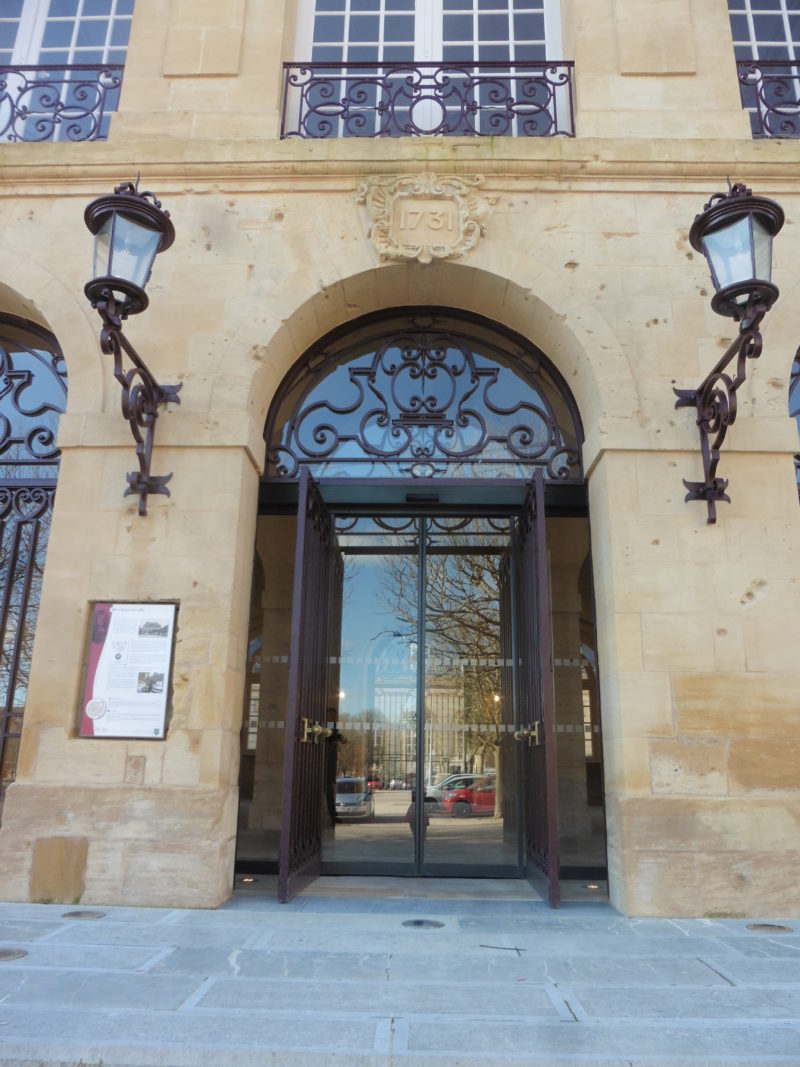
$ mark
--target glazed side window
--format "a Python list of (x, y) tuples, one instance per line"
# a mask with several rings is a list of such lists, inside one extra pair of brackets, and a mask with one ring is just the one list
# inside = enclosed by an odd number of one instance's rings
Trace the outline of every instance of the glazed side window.
[(727, 0), (736, 58), (742, 60), (758, 59), (763, 60), (788, 60), (800, 57), (800, 2), (796, 0)]
[(74, 141), (106, 139), (111, 115), (117, 110), (135, 0), (0, 0), (0, 67), (12, 68), (2, 74), (3, 106), (0, 110), (0, 142), (37, 141)]
[(57, 65), (124, 63), (130, 31), (134, 0), (2, 0), (0, 7), (0, 65)]
[(0, 65), (10, 64), (13, 56), (19, 29), (20, 18), (22, 11), (22, 0), (7, 0), (0, 10)]
[(557, 0), (308, 0), (308, 15), (299, 21), (298, 56), (318, 62), (336, 63), (370, 61), (383, 62), (544, 60), (562, 58), (560, 14)]
[(749, 112), (753, 137), (797, 137), (800, 130), (798, 115), (800, 108), (800, 75), (796, 63), (800, 58), (800, 0), (727, 0), (735, 55), (738, 65), (743, 108)]

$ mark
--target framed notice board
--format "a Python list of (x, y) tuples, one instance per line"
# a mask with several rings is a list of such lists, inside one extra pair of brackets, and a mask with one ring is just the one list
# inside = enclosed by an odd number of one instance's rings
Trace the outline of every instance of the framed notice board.
[(86, 676), (82, 702), (79, 733), (81, 737), (163, 739), (171, 680), (177, 604), (171, 603), (117, 603), (103, 602), (93, 604)]

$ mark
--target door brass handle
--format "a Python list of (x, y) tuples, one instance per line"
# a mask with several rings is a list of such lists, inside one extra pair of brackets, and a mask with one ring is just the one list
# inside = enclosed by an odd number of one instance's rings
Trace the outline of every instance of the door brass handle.
[(332, 731), (324, 727), (318, 723), (309, 723), (308, 717), (301, 720), (303, 725), (303, 733), (301, 739), (301, 743), (306, 743), (313, 739), (314, 745), (318, 743), (320, 736), (329, 737)]
[(521, 743), (527, 741), (528, 746), (534, 745), (538, 746), (540, 743), (540, 724), (538, 720), (530, 726), (523, 727), (514, 733), (514, 739)]

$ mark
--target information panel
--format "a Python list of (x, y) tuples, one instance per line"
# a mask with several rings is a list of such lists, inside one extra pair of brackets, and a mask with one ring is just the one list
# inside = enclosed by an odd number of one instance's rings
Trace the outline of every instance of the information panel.
[(96, 603), (93, 607), (91, 635), (80, 728), (80, 737), (137, 738), (163, 739), (171, 667), (176, 605), (161, 603)]

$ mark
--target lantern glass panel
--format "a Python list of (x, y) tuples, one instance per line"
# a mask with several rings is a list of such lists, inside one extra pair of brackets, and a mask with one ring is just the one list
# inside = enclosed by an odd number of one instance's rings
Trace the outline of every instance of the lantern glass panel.
[(94, 252), (92, 278), (107, 277), (110, 273), (111, 235), (114, 216), (109, 214), (95, 235), (94, 240)]
[(109, 272), (110, 276), (126, 280), (143, 289), (147, 283), (155, 256), (158, 250), (161, 236), (160, 232), (133, 221), (120, 214), (116, 214)]
[(763, 281), (771, 281), (771, 266), (772, 236), (757, 216), (753, 216), (753, 232), (756, 278)]
[(750, 216), (745, 216), (706, 234), (702, 239), (703, 248), (712, 269), (712, 279), (717, 290), (725, 288), (731, 285), (751, 280), (754, 276), (753, 265), (752, 239), (750, 225)]

